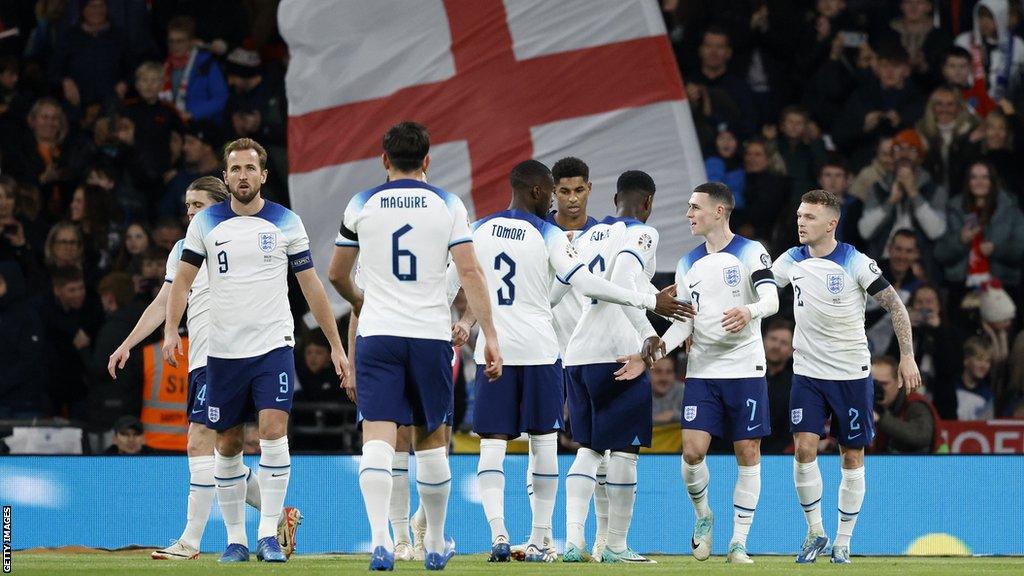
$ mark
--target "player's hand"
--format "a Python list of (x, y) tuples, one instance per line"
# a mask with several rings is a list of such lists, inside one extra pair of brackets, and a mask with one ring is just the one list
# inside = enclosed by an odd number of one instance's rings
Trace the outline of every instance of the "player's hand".
[(680, 301), (676, 299), (676, 289), (677, 285), (673, 284), (659, 291), (656, 297), (656, 306), (654, 312), (667, 318), (678, 320), (683, 320), (694, 317), (696, 311), (690, 303)]
[(336, 373), (339, 378), (341, 386), (352, 401), (355, 402), (355, 388), (354, 384), (355, 380), (347, 357), (343, 349), (332, 349), (331, 357)]
[(740, 306), (729, 309), (723, 313), (722, 325), (725, 330), (732, 333), (737, 333), (747, 326), (751, 319), (751, 314), (749, 310), (746, 306)]
[(164, 360), (173, 367), (178, 367), (177, 356), (184, 354), (180, 337), (176, 331), (164, 334), (164, 342), (162, 350)]
[(122, 345), (115, 350), (110, 356), (108, 362), (108, 372), (112, 378), (116, 380), (116, 369), (124, 369), (126, 363), (130, 356), (130, 349)]
[(484, 351), (485, 365), (484, 373), (488, 380), (494, 382), (502, 376), (503, 361), (499, 347), (495, 339), (486, 339)]
[(452, 345), (456, 347), (465, 345), (469, 340), (471, 328), (468, 324), (460, 320), (452, 325)]
[(666, 346), (664, 342), (660, 337), (653, 336), (646, 339), (642, 345), (641, 358), (644, 362), (647, 368), (651, 368), (658, 360), (666, 355)]
[(908, 394), (916, 390), (922, 385), (922, 381), (919, 369), (915, 359), (912, 354), (901, 355), (899, 366), (899, 385), (905, 388)]
[(614, 372), (615, 380), (620, 381), (632, 380), (640, 376), (647, 369), (647, 365), (641, 355), (635, 353), (627, 356), (619, 356), (616, 360), (623, 365), (620, 369)]

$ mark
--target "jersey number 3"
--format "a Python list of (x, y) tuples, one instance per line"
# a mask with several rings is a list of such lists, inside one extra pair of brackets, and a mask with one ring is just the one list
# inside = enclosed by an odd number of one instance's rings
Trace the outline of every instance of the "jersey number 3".
[(505, 286), (497, 290), (498, 304), (502, 306), (508, 306), (513, 304), (515, 299), (515, 286), (513, 281), (516, 271), (516, 263), (506, 253), (502, 252), (495, 257), (494, 264), (494, 269), (501, 273), (503, 264), (507, 265), (508, 271), (501, 279)]

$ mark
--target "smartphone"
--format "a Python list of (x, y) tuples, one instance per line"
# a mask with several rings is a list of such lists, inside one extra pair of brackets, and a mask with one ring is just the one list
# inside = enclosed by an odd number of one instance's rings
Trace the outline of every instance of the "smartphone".
[(859, 48), (867, 42), (867, 34), (863, 32), (849, 31), (841, 31), (839, 33), (843, 47), (845, 48), (854, 49)]

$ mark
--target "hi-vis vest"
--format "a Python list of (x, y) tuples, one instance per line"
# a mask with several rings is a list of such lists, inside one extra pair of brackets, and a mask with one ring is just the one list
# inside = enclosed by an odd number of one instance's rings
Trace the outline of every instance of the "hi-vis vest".
[[(188, 362), (179, 360), (177, 369), (163, 360), (161, 350), (163, 341), (145, 346), (143, 353), (144, 369), (143, 406), (141, 415), (146, 445), (158, 450), (178, 451), (186, 452), (188, 421), (186, 416), (188, 395)], [(184, 358), (188, 358), (188, 339), (183, 337)]]

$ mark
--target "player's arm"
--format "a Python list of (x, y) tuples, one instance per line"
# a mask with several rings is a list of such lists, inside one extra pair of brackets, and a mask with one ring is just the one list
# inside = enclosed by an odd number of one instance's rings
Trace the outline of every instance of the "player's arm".
[(116, 379), (116, 369), (123, 369), (130, 356), (130, 350), (144, 340), (163, 324), (166, 314), (166, 306), (171, 288), (171, 283), (165, 282), (155, 298), (147, 307), (131, 332), (110, 356), (108, 360), (107, 368), (111, 377)]
[(183, 353), (183, 349), (177, 329), (186, 308), (188, 293), (198, 273), (204, 257), (187, 249), (182, 254), (182, 258), (167, 298), (164, 334), (163, 357), (172, 366), (177, 367), (177, 356)]
[(778, 311), (779, 305), (778, 289), (770, 269), (762, 269), (754, 272), (752, 276), (758, 298), (756, 302), (732, 308), (724, 312), (722, 323), (723, 328), (729, 332), (736, 333), (742, 330), (751, 320), (772, 315)]
[(576, 288), (587, 297), (629, 307), (649, 310), (666, 317), (680, 320), (693, 316), (693, 308), (675, 299), (676, 285), (671, 285), (654, 294), (646, 291), (647, 283), (643, 284), (644, 291), (638, 291), (623, 287), (593, 274), (580, 264), (581, 268), (569, 279), (572, 287)]
[(336, 246), (333, 253), (328, 272), (329, 281), (338, 293), (349, 302), (357, 316), (361, 311), (363, 300), (363, 294), (356, 284), (352, 276), (352, 272), (359, 252), (358, 246)]
[(300, 268), (294, 273), (311, 311), (328, 340), (332, 348), (331, 355), (337, 372), (343, 386), (348, 379), (350, 370), (349, 363), (342, 345), (334, 316), (323, 285), (316, 273), (307, 252), (299, 258), (305, 258), (308, 266), (296, 265), (296, 256), (290, 256), (293, 260), (292, 269)]
[(889, 313), (900, 348), (899, 377), (901, 385), (906, 385), (908, 394), (921, 386), (921, 376), (914, 356), (912, 330), (909, 315), (896, 289), (880, 276), (868, 288), (868, 292), (882, 308)]
[(358, 330), (358, 316), (353, 309), (350, 315), (347, 332), (348, 354), (348, 360), (350, 368), (349, 377), (341, 385), (349, 398), (354, 404), (357, 400), (356, 377), (355, 363), (356, 361), (356, 341)]
[(486, 280), (478, 262), (471, 242), (462, 242), (450, 247), (452, 259), (458, 273), (459, 279), (467, 298), (469, 307), (473, 312), (484, 334), (485, 340), (485, 357), (486, 363), (485, 374), (492, 382), (501, 376), (502, 368), (502, 360), (496, 332), (493, 322), (491, 308), (486, 287)]

